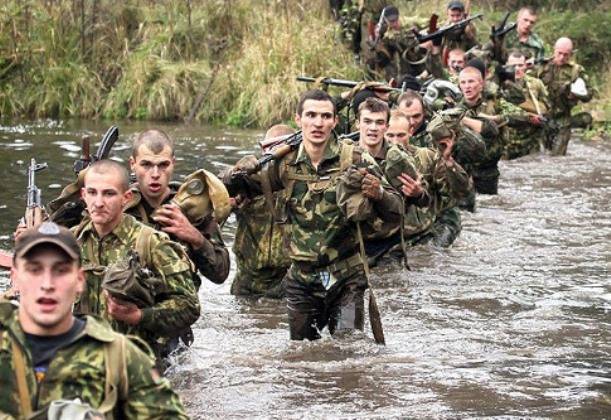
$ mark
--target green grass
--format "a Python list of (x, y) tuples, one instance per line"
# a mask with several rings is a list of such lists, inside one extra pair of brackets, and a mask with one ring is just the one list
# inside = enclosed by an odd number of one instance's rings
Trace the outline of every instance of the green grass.
[[(186, 118), (199, 94), (206, 93), (195, 117), (200, 122), (246, 127), (262, 127), (291, 119), (298, 96), (308, 86), (295, 80), (296, 75), (327, 76), (350, 79), (362, 79), (363, 71), (354, 64), (352, 55), (339, 39), (339, 29), (329, 14), (327, 0), (191, 0), (128, 0), (122, 3), (111, 0), (5, 0), (0, 6), (0, 115), (5, 118), (13, 116), (48, 117), (120, 118), (170, 120)], [(594, 79), (605, 99), (598, 109), (609, 110), (609, 53), (611, 49), (610, 10), (599, 7), (594, 15), (583, 10), (543, 13), (537, 29), (549, 44), (563, 30), (577, 41), (577, 58), (594, 71)], [(427, 16), (434, 11), (443, 16), (446, 1), (397, 1), (403, 14)], [(492, 23), (500, 18), (503, 2), (482, 1), (486, 21), (477, 24), (483, 41)]]

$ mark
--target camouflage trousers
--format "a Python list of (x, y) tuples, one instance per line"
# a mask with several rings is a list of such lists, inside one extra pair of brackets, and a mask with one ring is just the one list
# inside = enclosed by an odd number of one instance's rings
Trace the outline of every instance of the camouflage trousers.
[(268, 267), (260, 269), (253, 269), (249, 270), (238, 261), (238, 267), (236, 275), (231, 286), (231, 294), (238, 296), (262, 296), (275, 299), (281, 299), (284, 295), (284, 287), (282, 281), (287, 271), (288, 267)]
[(444, 210), (440, 213), (430, 230), (431, 242), (438, 247), (448, 247), (454, 243), (462, 230), (461, 217), (460, 211), (458, 207), (453, 207)]
[(518, 132), (517, 130), (513, 130), (510, 134), (510, 138), (505, 147), (503, 158), (510, 160), (538, 152), (540, 148), (540, 143), (543, 137), (542, 133), (538, 130), (524, 130), (524, 133)]
[(498, 162), (495, 162), (482, 166), (476, 168), (473, 173), (473, 179), (476, 192), (482, 194), (489, 194), (494, 195), (498, 193), (498, 183), (500, 175), (498, 168)]
[(551, 154), (555, 156), (562, 156), (566, 155), (568, 147), (569, 142), (571, 137), (571, 129), (570, 125), (562, 124), (558, 131), (557, 135), (552, 139), (551, 148)]
[(285, 288), (291, 340), (313, 340), (321, 338), (320, 331), (327, 325), (331, 334), (355, 330), (364, 330), (364, 293), (367, 287), (367, 281), (362, 264), (344, 277), (338, 278), (328, 271), (305, 271), (293, 263), (285, 278)]

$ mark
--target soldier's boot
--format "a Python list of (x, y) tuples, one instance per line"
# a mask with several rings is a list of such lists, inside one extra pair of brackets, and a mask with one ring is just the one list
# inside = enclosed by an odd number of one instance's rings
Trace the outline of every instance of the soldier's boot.
[(554, 142), (552, 149), (551, 154), (555, 156), (562, 156), (566, 155), (571, 135), (571, 127), (564, 127), (559, 130), (559, 134), (555, 137)]
[(335, 335), (357, 330), (364, 330), (364, 290), (348, 290), (342, 297), (339, 304), (330, 308), (330, 315), (328, 327), (331, 334)]
[(576, 128), (591, 129), (593, 122), (593, 118), (591, 114), (587, 112), (581, 112), (571, 116), (570, 124), (572, 128)]

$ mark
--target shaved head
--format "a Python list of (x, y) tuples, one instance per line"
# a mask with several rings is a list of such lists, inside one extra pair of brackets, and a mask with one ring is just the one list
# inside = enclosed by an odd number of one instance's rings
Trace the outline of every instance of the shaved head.
[(556, 42), (554, 46), (553, 61), (554, 64), (560, 66), (564, 65), (568, 63), (572, 55), (573, 49), (573, 43), (569, 38), (565, 37), (560, 37)]
[(129, 189), (129, 174), (126, 168), (121, 164), (115, 161), (108, 159), (103, 159), (95, 162), (88, 167), (85, 176), (85, 185), (87, 185), (87, 180), (91, 178), (96, 174), (100, 174), (104, 175), (108, 174), (112, 174), (113, 178), (118, 181), (117, 185), (123, 193)]
[(132, 158), (137, 158), (139, 147), (144, 146), (155, 154), (161, 153), (164, 148), (168, 146), (173, 157), (174, 153), (174, 141), (168, 134), (161, 130), (157, 129), (151, 129), (140, 133), (134, 141), (132, 147)]
[(295, 130), (289, 126), (284, 124), (278, 124), (273, 126), (268, 129), (265, 135), (265, 139), (269, 139), (282, 136), (294, 134)]

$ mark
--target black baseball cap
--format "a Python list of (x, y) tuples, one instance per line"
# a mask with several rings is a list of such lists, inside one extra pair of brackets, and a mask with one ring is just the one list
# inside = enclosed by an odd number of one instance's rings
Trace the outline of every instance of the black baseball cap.
[(14, 254), (15, 258), (23, 257), (36, 246), (43, 244), (51, 244), (56, 246), (63, 250), (72, 260), (76, 260), (80, 262), (80, 247), (73, 234), (66, 228), (58, 225), (52, 222), (44, 222), (36, 227), (30, 228), (25, 231), (18, 237), (16, 241)]
[(466, 10), (465, 9), (465, 6), (463, 2), (458, 0), (453, 0), (448, 3), (447, 9), (451, 10), (458, 9), (462, 11)]

